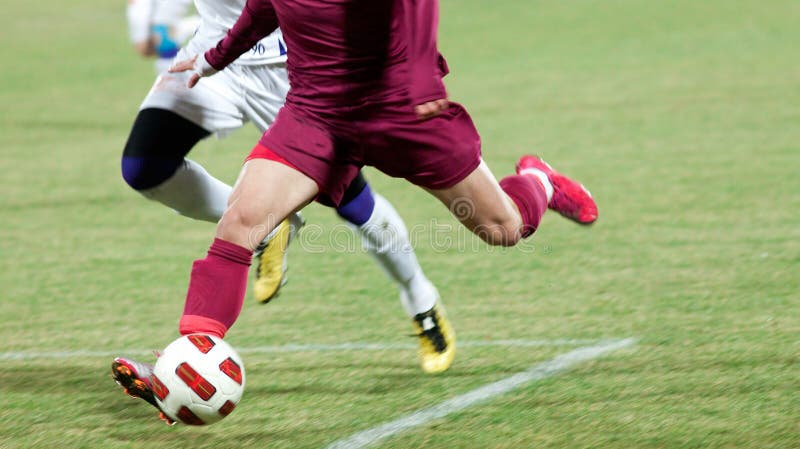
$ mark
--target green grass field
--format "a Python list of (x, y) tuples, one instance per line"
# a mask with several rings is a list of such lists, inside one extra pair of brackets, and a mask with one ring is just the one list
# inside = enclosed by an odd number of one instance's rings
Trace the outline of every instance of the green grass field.
[[(522, 250), (493, 250), (464, 235), (442, 205), (417, 188), (368, 170), (374, 188), (392, 200), (414, 232), (419, 259), (443, 296), (460, 341), (637, 338), (637, 344), (377, 443), (379, 448), (800, 448), (800, 44), (800, 3), (792, 0), (624, 0), (514, 1), (443, 0), (440, 41), (451, 67), (450, 94), (469, 108), (483, 136), (485, 158), (498, 175), (510, 172), (519, 153), (535, 151), (591, 188), (600, 205), (601, 221), (586, 230), (549, 213), (535, 237)], [(235, 414), (208, 428), (164, 427), (144, 402), (126, 399), (108, 375), (111, 357), (90, 353), (159, 349), (175, 338), (191, 261), (205, 254), (214, 226), (185, 219), (134, 194), (119, 177), (119, 157), (137, 108), (153, 80), (152, 65), (135, 57), (126, 40), (123, 2), (42, 0), (7, 4), (0, 19), (0, 286), (0, 448), (318, 448), (515, 374), (582, 345), (464, 346), (449, 372), (432, 377), (419, 372), (414, 349), (244, 353), (249, 385)], [(291, 249), (290, 282), (274, 304), (259, 307), (250, 296), (227, 340), (239, 347), (348, 343), (413, 344), (410, 325), (401, 310), (394, 287), (362, 251), (334, 251), (325, 240), (342, 225), (332, 212), (314, 204), (305, 211), (309, 224), (325, 230)], [(227, 139), (205, 141), (192, 156), (230, 182), (258, 134), (250, 127)], [(431, 231), (449, 228), (445, 234), (460, 244), (444, 248), (431, 238)], [(74, 356), (29, 358), (32, 353), (74, 352)]]

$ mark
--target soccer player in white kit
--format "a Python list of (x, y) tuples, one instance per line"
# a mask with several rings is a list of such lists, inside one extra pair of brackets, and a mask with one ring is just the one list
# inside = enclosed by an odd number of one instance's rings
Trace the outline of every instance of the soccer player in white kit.
[[(222, 136), (234, 131), (250, 121), (262, 132), (273, 122), (285, 99), (289, 86), (285, 63), (287, 50), (280, 31), (276, 30), (216, 76), (204, 78), (192, 89), (187, 88), (188, 73), (160, 73), (144, 101), (134, 123), (122, 156), (122, 175), (129, 185), (146, 197), (159, 202), (188, 217), (216, 223), (226, 209), (231, 186), (215, 178), (196, 162), (185, 158), (197, 142), (213, 133)], [(439, 372), (449, 368), (455, 353), (454, 333), (445, 316), (431, 328), (429, 315), (438, 299), (436, 288), (425, 276), (410, 245), (406, 228), (400, 216), (386, 199), (372, 192), (361, 173), (349, 187), (337, 211), (361, 236), (364, 247), (398, 286), (402, 304), (420, 337), (420, 357), (423, 371)], [(194, 0), (200, 20), (194, 36), (176, 53), (178, 62), (201, 54), (218, 42), (235, 23), (244, 7), (245, 0)], [(145, 39), (147, 45), (138, 45), (132, 30), (131, 37), (137, 50), (144, 55), (152, 54), (139, 48), (170, 48), (171, 36), (180, 20), (166, 12), (187, 14), (188, 0), (129, 0), (128, 15), (130, 29), (137, 25), (141, 30), (142, 17), (149, 17), (152, 35)], [(284, 279), (285, 265), (285, 248), (290, 236), (303, 222), (295, 215), (283, 223), (268, 238), (270, 242), (255, 253), (260, 265), (254, 291), (258, 301), (265, 302), (272, 298)], [(142, 6), (138, 2), (148, 2), (149, 12), (131, 10)]]
[(161, 73), (168, 69), (181, 46), (194, 34), (201, 19), (195, 14), (190, 14), (191, 0), (128, 0), (126, 15), (130, 40), (134, 47), (135, 51), (145, 58), (155, 57), (156, 73)]

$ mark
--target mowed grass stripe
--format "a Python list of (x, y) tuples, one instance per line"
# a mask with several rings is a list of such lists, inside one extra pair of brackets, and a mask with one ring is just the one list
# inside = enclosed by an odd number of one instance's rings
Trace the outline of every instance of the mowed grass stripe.
[(328, 445), (325, 449), (359, 449), (371, 446), (386, 438), (428, 423), (432, 420), (442, 418), (480, 403), (510, 392), (527, 384), (553, 376), (569, 369), (581, 363), (595, 359), (614, 351), (631, 346), (637, 341), (631, 337), (627, 339), (612, 341), (576, 349), (547, 361), (534, 365), (530, 369), (455, 397), (432, 407), (420, 410), (393, 421), (355, 434), (347, 438)]
[[(277, 353), (310, 352), (355, 351), (411, 350), (417, 347), (413, 344), (391, 343), (346, 342), (337, 344), (294, 344), (236, 348), (239, 353), (244, 354)], [(154, 350), (135, 349), (133, 350), (116, 350), (94, 351), (81, 350), (67, 351), (35, 352), (0, 352), (0, 360), (5, 361), (47, 359), (62, 359), (76, 357), (102, 357), (152, 355)], [(535, 340), (504, 340), (468, 341), (458, 342), (458, 347), (542, 347), (575, 346), (597, 343), (597, 340), (585, 339), (539, 339)]]

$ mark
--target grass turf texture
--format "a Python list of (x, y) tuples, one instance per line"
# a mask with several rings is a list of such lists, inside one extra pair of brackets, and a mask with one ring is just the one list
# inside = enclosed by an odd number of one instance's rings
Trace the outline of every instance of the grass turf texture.
[[(800, 448), (798, 307), (800, 244), (799, 146), (800, 6), (796, 1), (523, 1), (445, 0), (440, 42), (454, 72), (448, 81), (452, 98), (467, 104), (483, 136), (485, 157), (498, 175), (509, 172), (519, 153), (533, 151), (589, 185), (600, 204), (601, 219), (593, 229), (579, 228), (550, 213), (526, 250), (491, 250), (464, 235), (438, 203), (414, 187), (369, 171), (374, 188), (392, 200), (414, 232), (419, 259), (442, 293), (460, 340), (638, 337), (638, 345), (380, 443), (380, 447), (515, 448), (529, 447), (754, 448)], [(47, 1), (6, 4), (0, 23), (2, 69), (0, 73), (1, 268), (0, 337), (5, 352), (161, 348), (175, 337), (191, 261), (203, 255), (213, 226), (177, 217), (128, 190), (119, 177), (118, 158), (138, 104), (152, 81), (151, 65), (136, 59), (126, 42), (122, 4), (85, 0), (63, 3)], [(3, 361), (0, 367), (0, 447), (5, 448), (316, 448), (528, 368), (570, 348), (462, 348), (450, 372), (430, 378), (418, 371), (414, 351), (322, 352), (247, 355), (248, 387), (238, 410), (221, 423), (207, 428), (165, 428), (144, 403), (126, 400), (108, 376), (109, 357)], [(350, 342), (409, 342), (410, 327), (397, 302), (395, 290), (364, 254), (344, 255), (326, 243), (340, 224), (331, 211), (312, 205), (305, 216), (323, 232), (291, 250), (290, 282), (275, 303), (261, 308), (250, 297), (228, 340), (238, 346)], [(231, 182), (257, 133), (251, 127), (225, 140), (204, 142), (192, 156)], [(456, 239), (461, 245), (441, 246), (442, 236)]]

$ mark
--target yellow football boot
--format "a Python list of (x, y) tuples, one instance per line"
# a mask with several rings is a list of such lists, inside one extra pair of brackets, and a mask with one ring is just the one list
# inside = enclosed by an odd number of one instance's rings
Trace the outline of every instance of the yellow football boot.
[(291, 241), (304, 223), (297, 213), (279, 224), (274, 233), (266, 238), (256, 249), (254, 256), (258, 263), (255, 275), (254, 285), (254, 295), (257, 301), (263, 304), (270, 302), (273, 298), (277, 297), (280, 289), (287, 281), (286, 273), (288, 268), (287, 262), (288, 246)]
[(438, 301), (431, 310), (418, 314), (413, 319), (412, 324), (419, 338), (419, 356), (422, 370), (427, 373), (439, 373), (448, 369), (452, 363), (455, 355), (455, 333), (447, 317), (443, 306)]

